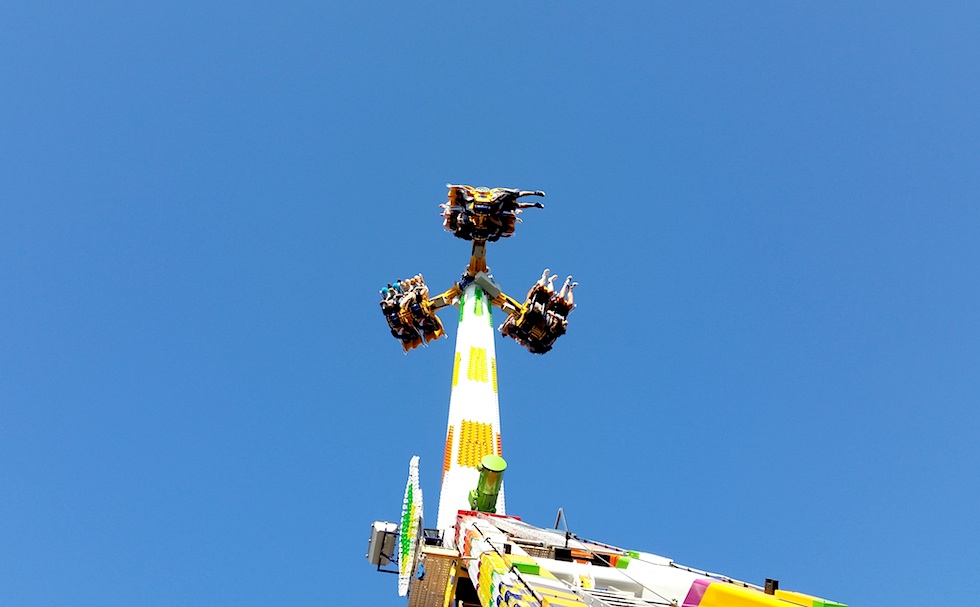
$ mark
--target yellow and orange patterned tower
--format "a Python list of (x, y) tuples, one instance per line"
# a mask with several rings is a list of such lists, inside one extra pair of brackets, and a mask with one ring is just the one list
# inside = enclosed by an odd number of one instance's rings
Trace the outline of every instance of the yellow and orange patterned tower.
[[(457, 334), (437, 527), (441, 530), (451, 530), (455, 526), (458, 510), (470, 510), (467, 493), (476, 486), (479, 475), (477, 468), (483, 456), (489, 454), (502, 455), (497, 388), (497, 380), (492, 309), (486, 293), (479, 285), (471, 283), (463, 291), (459, 300), (459, 324)], [(504, 514), (504, 495), (501, 489), (496, 508), (497, 514)], [(452, 537), (452, 533), (445, 533), (447, 539)]]

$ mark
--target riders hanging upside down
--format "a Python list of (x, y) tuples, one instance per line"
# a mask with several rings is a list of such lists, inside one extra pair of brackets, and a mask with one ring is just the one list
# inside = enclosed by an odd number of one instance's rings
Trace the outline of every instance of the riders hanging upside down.
[(487, 243), (512, 236), (524, 208), (544, 208), (540, 202), (520, 202), (520, 198), (527, 196), (543, 197), (545, 192), (504, 188), (491, 188), (447, 184), (449, 190), (447, 203), (441, 205), (444, 227), (455, 236), (472, 242), (471, 257), (461, 279), (444, 292), (431, 298), (421, 275), (389, 284), (381, 290), (381, 307), (392, 335), (400, 340), (405, 352), (444, 335), (442, 323), (434, 313), (440, 308), (457, 303), (468, 286), (476, 282), (488, 295), (488, 301), (509, 315), (499, 330), (505, 335), (514, 339), (533, 353), (545, 353), (551, 349), (556, 339), (566, 332), (568, 315), (575, 306), (572, 292), (577, 285), (568, 277), (559, 291), (554, 290), (555, 277), (546, 269), (522, 303), (505, 294), (493, 280), (486, 259)]
[(442, 324), (431, 307), (428, 297), (428, 289), (421, 274), (404, 281), (398, 280), (394, 286), (390, 284), (381, 290), (382, 299), (380, 304), (389, 326), (392, 335), (400, 340), (405, 352), (445, 335)]
[(500, 328), (502, 334), (514, 339), (534, 353), (545, 353), (551, 349), (556, 339), (565, 333), (567, 328), (567, 316), (574, 307), (573, 289), (578, 285), (572, 282), (569, 275), (560, 291), (555, 292), (553, 285), (556, 276), (548, 276), (549, 270), (545, 269), (540, 280), (532, 286), (519, 313), (510, 315)]
[(491, 188), (446, 184), (450, 188), (448, 202), (439, 206), (443, 209), (444, 227), (460, 239), (493, 242), (502, 237), (511, 237), (519, 220), (518, 215), (526, 208), (543, 208), (543, 204), (539, 202), (532, 203), (520, 202), (519, 198), (525, 196), (545, 196), (543, 191), (528, 191), (506, 188)]

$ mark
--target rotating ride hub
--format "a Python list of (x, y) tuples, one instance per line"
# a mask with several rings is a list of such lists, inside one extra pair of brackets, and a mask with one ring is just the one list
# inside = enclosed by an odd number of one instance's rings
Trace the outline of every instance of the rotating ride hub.
[(421, 274), (389, 284), (381, 290), (381, 308), (393, 337), (400, 341), (405, 352), (444, 336), (444, 328), (436, 313), (440, 308), (457, 304), (466, 287), (475, 282), (487, 293), (489, 302), (508, 316), (500, 328), (502, 334), (513, 339), (533, 353), (540, 354), (548, 352), (558, 338), (566, 332), (568, 315), (574, 308), (573, 290), (577, 285), (569, 276), (559, 290), (554, 289), (555, 276), (547, 269), (528, 292), (523, 303), (505, 294), (493, 280), (486, 262), (486, 243), (512, 236), (525, 208), (543, 208), (543, 203), (520, 201), (524, 196), (544, 197), (545, 192), (503, 188), (490, 188), (447, 184), (449, 190), (447, 203), (441, 205), (444, 228), (458, 238), (472, 242), (471, 259), (460, 280), (439, 295), (430, 298), (428, 288)]

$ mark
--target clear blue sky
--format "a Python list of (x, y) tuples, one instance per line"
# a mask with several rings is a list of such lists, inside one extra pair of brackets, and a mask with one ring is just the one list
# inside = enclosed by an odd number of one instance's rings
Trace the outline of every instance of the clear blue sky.
[(546, 210), (528, 210), (515, 238), (490, 247), (490, 266), (504, 289), (520, 297), (546, 266), (581, 281), (568, 333), (545, 358), (497, 341), (508, 510), (535, 524), (550, 525), (560, 505), (578, 535), (671, 557), (684, 564), (860, 605), (970, 604), (979, 563), (980, 243), (980, 11), (975, 3), (681, 3), (457, 2), (79, 3), (7, 3), (0, 12), (0, 597), (2, 605), (400, 605), (393, 577), (374, 573), (363, 557), (371, 520), (397, 518), (409, 458), (419, 454), (429, 519), (435, 519), (455, 328), (447, 311), (450, 338), (404, 357), (378, 311), (377, 288), (421, 271), (435, 290), (447, 287), (465, 266), (469, 246), (441, 230), (438, 210), (448, 182), (547, 190)]

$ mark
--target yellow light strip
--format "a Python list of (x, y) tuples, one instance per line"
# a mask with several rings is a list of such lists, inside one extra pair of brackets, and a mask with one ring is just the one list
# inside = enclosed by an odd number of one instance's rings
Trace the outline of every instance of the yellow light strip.
[(498, 390), (497, 379), (496, 363), (495, 358), (491, 358), (491, 368), (492, 384), (494, 393), (496, 394)]
[(471, 347), (470, 349), (467, 373), (467, 379), (480, 382), (488, 382), (486, 348)]
[(457, 386), (458, 382), (459, 367), (461, 362), (461, 353), (456, 353), (454, 364), (452, 380), (452, 386), (455, 387)]

